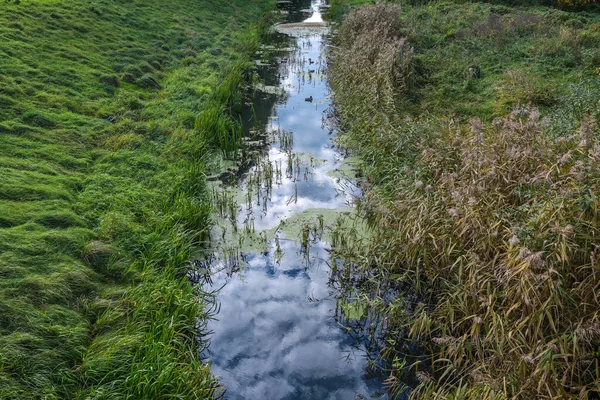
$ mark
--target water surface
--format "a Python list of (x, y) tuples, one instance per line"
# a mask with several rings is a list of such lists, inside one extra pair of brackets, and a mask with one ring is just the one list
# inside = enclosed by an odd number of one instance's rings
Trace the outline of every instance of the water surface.
[[(236, 247), (241, 240), (224, 232), (233, 227), (220, 226), (223, 232), (215, 235), (218, 259), (210, 266), (213, 273), (211, 289), (221, 288), (216, 295), (221, 308), (208, 328), (213, 332), (208, 353), (212, 370), (226, 389), (225, 399), (359, 399), (382, 398), (381, 381), (366, 378), (370, 375), (363, 344), (348, 334), (348, 329), (339, 317), (335, 291), (330, 282), (329, 244), (316, 228), (308, 235), (310, 246), (303, 244), (298, 231), (283, 229), (301, 214), (316, 227), (319, 217), (331, 210), (340, 215), (351, 211), (352, 199), (360, 193), (353, 182), (333, 172), (343, 164), (344, 157), (331, 141), (334, 134), (326, 122), (331, 99), (326, 77), (327, 30), (321, 29), (297, 36), (277, 34), (272, 42), (289, 49), (267, 63), (262, 52), (257, 73), (261, 84), (269, 89), (255, 94), (253, 108), (246, 113), (246, 132), (251, 137), (259, 132), (267, 143), (237, 183), (239, 207), (230, 217), (238, 230), (260, 235), (264, 232), (265, 243), (262, 250), (243, 251), (234, 257), (224, 249)], [(321, 1), (289, 1), (285, 7), (290, 22), (304, 21), (321, 22)]]

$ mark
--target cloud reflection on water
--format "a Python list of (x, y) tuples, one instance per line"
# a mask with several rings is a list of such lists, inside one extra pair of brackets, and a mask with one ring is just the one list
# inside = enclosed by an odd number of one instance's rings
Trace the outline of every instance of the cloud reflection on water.
[[(327, 243), (321, 241), (310, 246), (310, 267), (300, 252), (299, 244), (293, 241), (280, 239), (283, 256), (276, 256), (275, 244), (271, 242), (269, 251), (263, 254), (251, 253), (246, 260), (247, 267), (230, 276), (224, 268), (214, 267), (220, 271), (213, 279), (213, 288), (223, 287), (216, 295), (221, 306), (219, 313), (208, 326), (214, 333), (210, 345), (211, 369), (228, 391), (225, 399), (319, 399), (354, 399), (357, 392), (366, 397), (381, 389), (381, 383), (364, 380), (365, 352), (356, 349), (351, 339), (335, 320), (336, 304), (329, 282)], [(266, 210), (254, 201), (250, 210), (245, 210), (237, 217), (240, 225), (249, 217), (254, 217), (254, 227), (258, 231), (274, 228), (283, 219), (309, 209), (340, 209), (348, 206), (357, 190), (329, 174), (340, 165), (341, 155), (332, 148), (329, 133), (322, 125), (323, 112), (330, 106), (324, 63), (324, 37), (316, 36), (297, 38), (297, 51), (282, 66), (282, 85), (288, 93), (283, 103), (276, 105), (266, 126), (271, 131), (293, 132), (293, 151), (302, 154), (303, 173), (308, 168), (309, 174), (299, 178), (282, 176), (280, 184), (273, 186)], [(268, 161), (286, 166), (289, 155), (276, 144), (268, 152)], [(312, 167), (307, 159), (309, 153), (315, 161)], [(320, 5), (320, 1), (313, 1), (313, 7)], [(297, 200), (289, 201), (297, 194)], [(314, 101), (305, 101), (310, 96)]]
[[(305, 269), (297, 244), (285, 240), (282, 244), (285, 253), (280, 266), (274, 263), (273, 250), (267, 255), (253, 254), (243, 274), (243, 280), (237, 277), (227, 278), (225, 274), (215, 279), (215, 286), (227, 282), (219, 294), (222, 306), (217, 319), (210, 327), (216, 334), (211, 342), (210, 353), (218, 356), (213, 359), (212, 370), (228, 388), (228, 399), (352, 399), (356, 393), (368, 394), (369, 389), (362, 377), (364, 361), (360, 354), (351, 354), (349, 339), (343, 330), (334, 322), (335, 302), (330, 296), (327, 267), (323, 261)], [(325, 243), (321, 242), (311, 248), (311, 255), (318, 259), (326, 259)]]

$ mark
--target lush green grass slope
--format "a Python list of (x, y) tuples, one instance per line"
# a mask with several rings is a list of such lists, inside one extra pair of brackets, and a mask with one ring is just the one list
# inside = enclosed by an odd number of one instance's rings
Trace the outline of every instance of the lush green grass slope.
[[(331, 77), (347, 143), (363, 159), (368, 181), (359, 207), (373, 229), (376, 238), (368, 249), (338, 249), (353, 262), (365, 293), (360, 298), (385, 320), (388, 337), (382, 355), (390, 360), (390, 388), (395, 395), (404, 394), (409, 376), (421, 381), (414, 398), (475, 399), (516, 399), (597, 398), (600, 394), (600, 282), (597, 253), (600, 240), (600, 13), (592, 7), (586, 10), (563, 10), (533, 2), (465, 2), (437, 1), (366, 6), (357, 12), (348, 12), (353, 5), (372, 3), (360, 0), (332, 0), (332, 16), (346, 14), (333, 55)], [(380, 288), (393, 287), (400, 294), (392, 298)], [(406, 357), (417, 349), (429, 357)]]
[(196, 293), (182, 275), (191, 253), (202, 240), (209, 223), (209, 207), (204, 197), (204, 166), (208, 153), (233, 149), (230, 114), (239, 108), (241, 84), (248, 56), (258, 43), (257, 21), (271, 5), (269, 0), (195, 1), (79, 1), (69, 0), (43, 1), (0, 2), (0, 398), (207, 398), (216, 386), (207, 368), (197, 360), (195, 334), (205, 315), (203, 293)]

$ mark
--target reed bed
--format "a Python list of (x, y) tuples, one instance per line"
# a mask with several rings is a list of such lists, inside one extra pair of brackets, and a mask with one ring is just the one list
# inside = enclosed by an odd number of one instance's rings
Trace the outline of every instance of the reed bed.
[[(349, 12), (339, 30), (338, 48), (334, 49), (331, 76), (339, 118), (350, 145), (362, 158), (368, 178), (359, 207), (375, 236), (368, 247), (339, 250), (354, 257), (352, 273), (371, 283), (369, 295), (361, 297), (374, 313), (380, 315), (387, 334), (381, 357), (390, 360), (389, 387), (394, 396), (409, 392), (412, 398), (477, 399), (515, 399), (597, 398), (600, 388), (600, 275), (598, 261), (600, 240), (598, 198), (600, 191), (600, 107), (592, 102), (584, 103), (584, 110), (567, 123), (545, 102), (537, 105), (534, 97), (523, 95), (505, 115), (489, 119), (408, 112), (402, 106), (415, 92), (415, 83), (428, 65), (420, 65), (419, 53), (409, 42), (399, 5), (377, 4)], [(418, 345), (426, 356), (411, 358), (406, 355)], [(410, 390), (405, 386), (409, 375), (417, 379), (419, 384)]]

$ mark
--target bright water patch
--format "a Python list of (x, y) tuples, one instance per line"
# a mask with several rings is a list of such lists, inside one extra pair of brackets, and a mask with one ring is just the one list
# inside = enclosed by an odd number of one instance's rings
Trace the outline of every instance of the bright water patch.
[[(225, 399), (353, 399), (382, 398), (383, 387), (379, 380), (365, 378), (373, 373), (368, 369), (367, 352), (362, 343), (349, 335), (336, 300), (337, 291), (331, 286), (330, 255), (325, 229), (332, 228), (335, 221), (331, 218), (324, 220), (324, 214), (341, 216), (352, 213), (352, 200), (361, 193), (354, 182), (338, 173), (345, 159), (331, 141), (333, 135), (326, 123), (326, 113), (332, 104), (326, 78), (327, 69), (326, 56), (328, 41), (326, 30), (312, 28), (295, 30), (293, 36), (278, 36), (279, 45), (293, 49), (278, 57), (276, 63), (257, 62), (264, 93), (259, 95), (254, 111), (248, 114), (248, 133), (262, 131), (268, 147), (258, 151), (230, 199), (235, 199), (234, 206), (222, 207), (222, 215), (214, 236), (217, 260), (210, 267), (213, 272), (211, 290), (221, 288), (216, 294), (221, 309), (209, 326), (213, 333), (208, 355), (212, 370), (226, 389)], [(312, 1), (313, 16), (304, 16), (310, 23), (321, 22), (320, 1)], [(251, 236), (264, 238), (261, 251), (254, 244), (249, 252), (242, 242)], [(288, 9), (290, 17), (302, 15), (301, 9), (309, 4), (292, 1)], [(302, 221), (298, 229), (288, 229), (292, 221)]]

